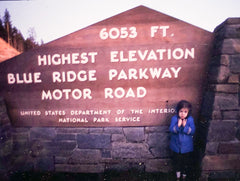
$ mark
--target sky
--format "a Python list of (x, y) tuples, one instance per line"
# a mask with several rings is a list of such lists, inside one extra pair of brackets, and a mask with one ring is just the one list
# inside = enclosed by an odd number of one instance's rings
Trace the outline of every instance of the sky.
[(46, 43), (64, 36), (81, 29), (130, 9), (142, 5), (194, 25), (208, 31), (213, 32), (216, 27), (230, 17), (240, 17), (240, 0), (117, 0), (62, 0), (64, 1), (56, 0), (10, 0), (6, 1), (0, 0), (0, 17), (3, 18), (5, 10), (6, 8), (8, 10), (11, 16), (12, 25), (19, 29), (26, 39), (29, 35), (29, 30), (34, 29), (36, 33), (35, 38), (39, 43), (42, 41)]

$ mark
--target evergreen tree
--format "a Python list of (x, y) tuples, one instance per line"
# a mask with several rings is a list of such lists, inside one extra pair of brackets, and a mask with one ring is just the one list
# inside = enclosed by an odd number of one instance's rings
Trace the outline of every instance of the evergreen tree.
[(15, 27), (13, 29), (13, 47), (19, 51), (19, 52), (23, 52), (24, 50), (24, 43), (25, 41), (20, 31)]
[(11, 42), (12, 27), (12, 25), (10, 19), (10, 14), (6, 8), (3, 19), (4, 23), (4, 27), (6, 31), (7, 35), (8, 36), (4, 37), (5, 41), (6, 41), (11, 45), (12, 45)]
[(4, 39), (5, 41), (5, 37), (7, 36), (7, 33), (5, 29), (1, 18), (0, 19), (0, 37)]
[(12, 26), (11, 17), (9, 12), (6, 8), (3, 19), (3, 21), (0, 17), (0, 37), (2, 38), (8, 43), (20, 52), (23, 52), (39, 46), (35, 39), (36, 35), (34, 28), (30, 28), (28, 34), (29, 32), (29, 37), (25, 40), (21, 33), (17, 28)]
[(39, 46), (37, 42), (35, 41), (36, 37), (36, 33), (34, 28), (32, 26), (30, 29), (29, 27), (28, 33), (28, 37), (25, 42), (25, 48), (26, 52), (28, 50)]

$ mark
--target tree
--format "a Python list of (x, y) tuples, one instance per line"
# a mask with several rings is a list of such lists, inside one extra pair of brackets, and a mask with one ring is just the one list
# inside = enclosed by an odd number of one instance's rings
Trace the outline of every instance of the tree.
[(7, 33), (4, 27), (4, 25), (1, 18), (0, 19), (0, 37), (4, 39), (5, 40), (7, 36)]
[(12, 26), (10, 18), (10, 14), (6, 8), (3, 19), (4, 21), (4, 26), (7, 34), (7, 38), (6, 36), (5, 39), (11, 46), (11, 37), (10, 36), (12, 32)]
[(13, 47), (17, 49), (19, 52), (23, 52), (24, 50), (24, 43), (25, 41), (20, 31), (15, 27), (13, 29), (13, 35), (12, 33), (13, 41)]
[(39, 46), (37, 42), (36, 41), (36, 32), (34, 28), (32, 26), (30, 29), (29, 27), (28, 33), (28, 37), (25, 42), (25, 48), (26, 52), (28, 50)]
[(3, 19), (3, 22), (0, 17), (0, 37), (2, 38), (12, 46), (19, 51), (22, 52), (29, 50), (38, 46), (40, 45), (36, 42), (36, 33), (34, 28), (33, 27), (29, 28), (28, 33), (28, 38), (25, 40), (21, 33), (17, 28), (12, 26), (11, 17), (9, 12), (6, 8)]
[(28, 38), (34, 43), (36, 43), (36, 32), (34, 28), (32, 27), (31, 26), (28, 30)]

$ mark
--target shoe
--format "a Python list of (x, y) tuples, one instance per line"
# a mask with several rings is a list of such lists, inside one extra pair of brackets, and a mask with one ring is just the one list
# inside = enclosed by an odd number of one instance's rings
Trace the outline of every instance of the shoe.
[(177, 181), (180, 181), (181, 173), (182, 172), (176, 172), (176, 175)]
[(188, 176), (186, 174), (182, 174), (182, 179), (185, 180), (186, 180), (186, 176)]

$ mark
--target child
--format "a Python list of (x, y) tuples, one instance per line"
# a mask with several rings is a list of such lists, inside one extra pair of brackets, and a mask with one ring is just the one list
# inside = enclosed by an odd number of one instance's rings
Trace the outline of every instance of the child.
[(169, 129), (171, 133), (170, 149), (173, 151), (173, 165), (175, 166), (176, 176), (179, 181), (180, 178), (182, 173), (182, 178), (185, 179), (187, 171), (190, 165), (191, 157), (190, 159), (191, 154), (193, 151), (193, 135), (195, 131), (194, 119), (191, 115), (192, 106), (191, 105), (188, 101), (182, 100), (177, 105), (176, 112), (177, 110), (177, 115), (176, 115), (172, 117), (171, 122)]

